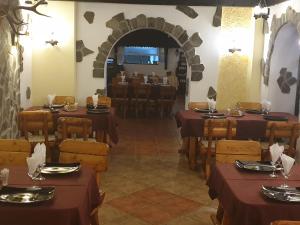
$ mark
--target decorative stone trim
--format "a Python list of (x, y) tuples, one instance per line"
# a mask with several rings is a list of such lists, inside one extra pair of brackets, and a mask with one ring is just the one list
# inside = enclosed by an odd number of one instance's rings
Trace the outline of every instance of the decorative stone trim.
[(161, 31), (167, 34), (177, 41), (177, 42), (182, 49), (187, 59), (189, 66), (191, 66), (191, 81), (200, 81), (202, 78), (202, 73), (205, 69), (204, 65), (200, 61), (200, 56), (195, 55), (195, 47), (199, 47), (203, 42), (201, 38), (198, 33), (194, 33), (191, 37), (189, 37), (186, 30), (179, 25), (176, 25), (166, 22), (164, 18), (158, 17), (157, 18), (151, 17), (146, 17), (143, 13), (130, 20), (125, 18), (124, 13), (119, 13), (106, 22), (106, 27), (111, 28), (112, 32), (108, 37), (107, 41), (103, 42), (99, 48), (98, 46), (98, 54), (93, 64), (93, 77), (104, 78), (104, 68), (105, 62), (111, 50), (116, 43), (124, 36), (130, 33), (140, 29), (153, 29)]
[(295, 25), (300, 36), (300, 13), (298, 13), (289, 6), (286, 11), (286, 13), (282, 14), (280, 18), (277, 18), (276, 15), (273, 16), (271, 24), (271, 33), (269, 43), (269, 47), (263, 76), (264, 80), (264, 84), (268, 86), (270, 73), (270, 68), (272, 56), (274, 50), (274, 46), (277, 35), (280, 30), (285, 24), (290, 23), (294, 25)]

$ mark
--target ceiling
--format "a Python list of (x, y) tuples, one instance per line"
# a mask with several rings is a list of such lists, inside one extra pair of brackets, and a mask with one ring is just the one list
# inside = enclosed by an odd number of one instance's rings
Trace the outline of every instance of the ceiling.
[[(259, 0), (49, 0), (52, 1), (66, 1), (87, 2), (100, 2), (111, 3), (138, 4), (159, 5), (180, 5), (199, 6), (214, 6), (218, 4), (220, 4), (226, 6), (241, 6), (252, 7), (258, 4)], [(274, 5), (283, 2), (287, 0), (265, 0), (268, 6)]]

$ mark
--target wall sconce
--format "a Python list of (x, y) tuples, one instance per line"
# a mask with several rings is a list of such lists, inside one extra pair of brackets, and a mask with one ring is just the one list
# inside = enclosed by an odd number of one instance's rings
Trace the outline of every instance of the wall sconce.
[(56, 40), (50, 39), (52, 40), (46, 41), (45, 42), (45, 43), (50, 44), (53, 46), (54, 46), (58, 44), (58, 41)]
[(233, 53), (237, 52), (241, 52), (241, 48), (237, 48), (236, 47), (228, 49), (229, 52), (233, 54)]
[(268, 19), (270, 12), (270, 8), (268, 8), (265, 0), (259, 0), (259, 1), (258, 5), (254, 8), (254, 17), (255, 19), (262, 18), (266, 20)]

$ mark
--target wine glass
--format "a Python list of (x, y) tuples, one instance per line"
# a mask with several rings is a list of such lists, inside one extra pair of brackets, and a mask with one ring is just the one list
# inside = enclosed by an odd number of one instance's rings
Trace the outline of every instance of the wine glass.
[(278, 165), (280, 165), (280, 162), (279, 164), (278, 160), (275, 162), (271, 161), (271, 165), (273, 166), (273, 170), (271, 174), (269, 176), (273, 178), (275, 178), (279, 176), (275, 173)]
[(280, 184), (280, 188), (285, 189), (289, 188), (289, 187), (286, 182), (288, 178), (288, 177), (290, 174), (291, 170), (288, 171), (283, 168), (282, 167), (281, 172), (282, 174), (285, 179), (284, 178), (284, 182), (281, 186)]
[(28, 173), (28, 175), (32, 180), (36, 181), (40, 181), (45, 180), (45, 177), (42, 176), (41, 173), (42, 170), (45, 165), (46, 164), (39, 164), (36, 169), (34, 173), (32, 174)]

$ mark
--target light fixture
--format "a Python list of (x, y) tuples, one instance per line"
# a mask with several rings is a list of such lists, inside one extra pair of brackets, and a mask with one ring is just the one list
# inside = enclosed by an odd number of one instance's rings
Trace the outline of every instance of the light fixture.
[(52, 39), (48, 38), (51, 40), (45, 41), (45, 43), (50, 44), (53, 46), (57, 45), (58, 43), (58, 41), (53, 38), (54, 34), (54, 32), (53, 32), (50, 34), (51, 38)]
[(241, 48), (237, 48), (233, 47), (235, 48), (231, 48), (227, 50), (232, 53), (232, 54), (236, 52), (240, 52), (241, 50)]
[(254, 17), (255, 19), (262, 18), (266, 20), (268, 19), (270, 12), (270, 8), (268, 8), (265, 0), (259, 0), (259, 1), (258, 5), (254, 8)]
[(58, 44), (58, 41), (56, 40), (50, 39), (52, 40), (44, 41), (48, 44), (52, 44), (50, 45), (54, 46)]

